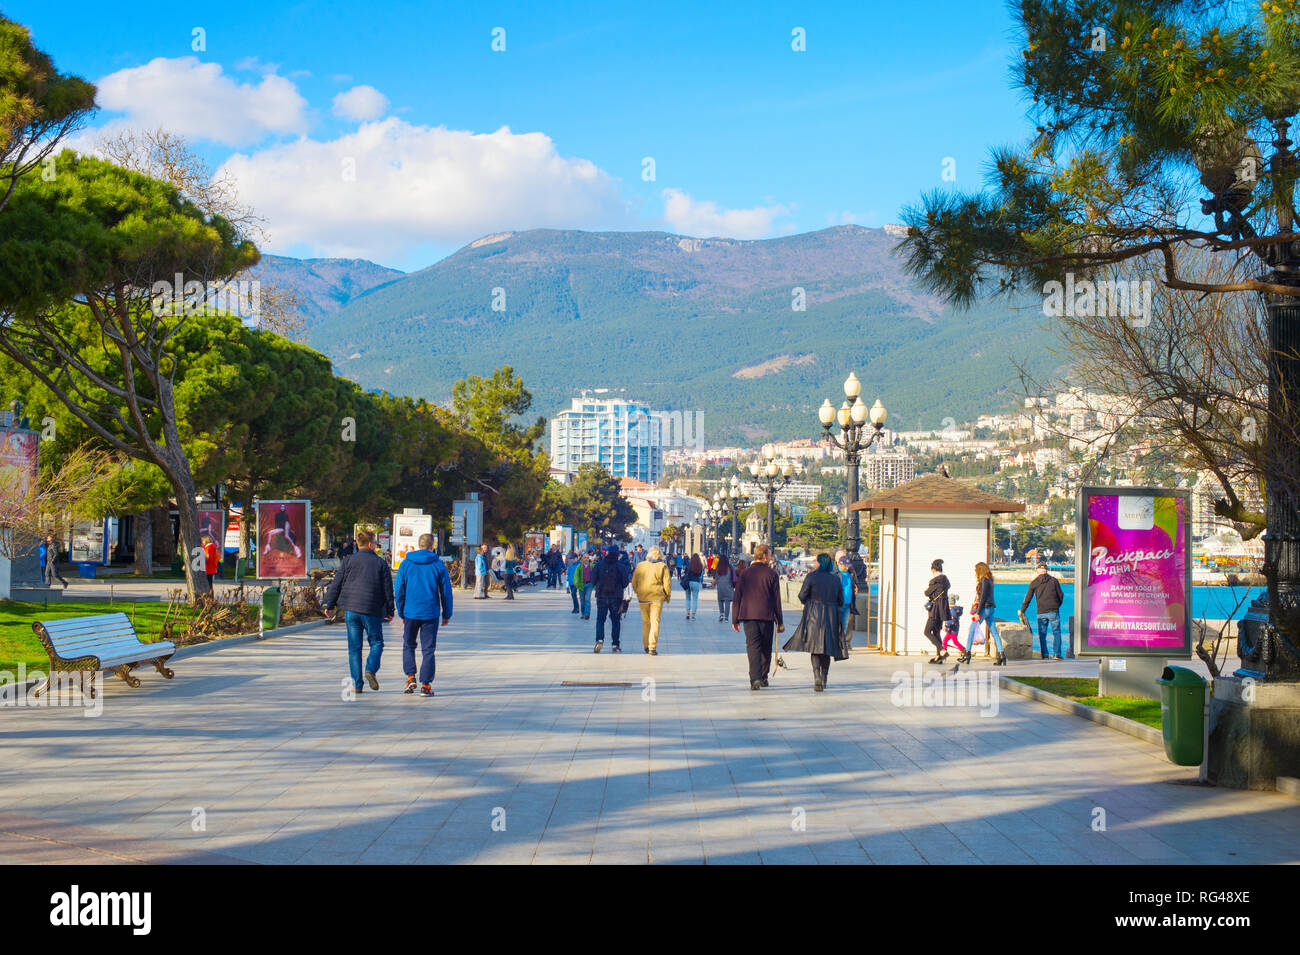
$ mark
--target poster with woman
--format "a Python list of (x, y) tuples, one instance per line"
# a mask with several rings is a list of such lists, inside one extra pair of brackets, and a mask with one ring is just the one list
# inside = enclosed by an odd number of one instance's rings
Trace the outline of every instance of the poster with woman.
[(197, 512), (200, 538), (205, 534), (209, 536), (219, 549), (224, 550), (225, 532), (225, 513), (221, 510), (200, 510)]
[(0, 524), (8, 526), (20, 523), (32, 514), (37, 495), (40, 433), (34, 431), (2, 429), (0, 433)]
[(1129, 655), (1190, 656), (1190, 513), (1188, 492), (1151, 488), (1081, 487), (1078, 512), (1079, 553), (1088, 555), (1087, 566), (1080, 571), (1085, 585), (1076, 591), (1076, 618), (1082, 621), (1080, 655), (1125, 656)]
[(257, 530), (257, 574), (260, 579), (302, 578), (308, 576), (310, 549), (310, 500), (256, 502)]

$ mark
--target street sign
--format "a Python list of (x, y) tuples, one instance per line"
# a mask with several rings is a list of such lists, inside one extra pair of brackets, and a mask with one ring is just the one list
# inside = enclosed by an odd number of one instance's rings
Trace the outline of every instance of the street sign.
[(478, 500), (459, 500), (453, 502), (452, 527), (451, 543), (458, 545), (477, 546), (482, 543), (483, 503)]

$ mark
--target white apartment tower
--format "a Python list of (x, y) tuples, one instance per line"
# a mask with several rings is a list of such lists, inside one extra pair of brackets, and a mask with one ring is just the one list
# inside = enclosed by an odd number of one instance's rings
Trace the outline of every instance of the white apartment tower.
[(550, 422), (550, 451), (552, 467), (575, 473), (582, 464), (601, 464), (615, 478), (630, 477), (649, 484), (658, 484), (663, 472), (663, 423), (661, 414), (638, 402), (604, 396), (598, 393), (585, 393), (572, 400), (570, 408), (558, 413)]

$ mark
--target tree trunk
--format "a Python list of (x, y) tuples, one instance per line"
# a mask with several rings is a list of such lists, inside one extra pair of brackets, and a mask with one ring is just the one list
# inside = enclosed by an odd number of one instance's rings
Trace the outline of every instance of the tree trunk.
[(135, 515), (133, 520), (134, 540), (135, 568), (136, 573), (147, 578), (151, 576), (153, 567), (153, 511), (146, 509)]

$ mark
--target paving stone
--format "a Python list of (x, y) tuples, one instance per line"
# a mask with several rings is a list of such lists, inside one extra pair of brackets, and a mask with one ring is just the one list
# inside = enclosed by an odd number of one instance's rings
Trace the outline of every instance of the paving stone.
[[(661, 655), (590, 653), (594, 627), (572, 619), (565, 594), (525, 589), (516, 602), (459, 600), (454, 624), (440, 634), (438, 697), (426, 701), (400, 694), (399, 655), (390, 643), (380, 675), (382, 689), (345, 703), (338, 692), (347, 668), (342, 627), (329, 626), (184, 659), (173, 681), (145, 680), (139, 689), (109, 686), (101, 717), (55, 708), (10, 709), (0, 733), (0, 862), (126, 863), (174, 858), (271, 863), (878, 863), (1271, 863), (1300, 861), (1300, 804), (1281, 795), (1177, 785), (1195, 774), (1166, 762), (1162, 749), (1010, 693), (1000, 695), (997, 716), (983, 717), (977, 707), (894, 707), (891, 676), (917, 662), (860, 653), (835, 664), (827, 693), (811, 693), (808, 659), (796, 655), (763, 693), (748, 690), (743, 643), (727, 628), (671, 615), (665, 620)], [(629, 682), (629, 688), (563, 686), (564, 682)], [(206, 830), (191, 830), (192, 809), (205, 811)], [(1097, 807), (1106, 809), (1106, 831), (1090, 828)], [(653, 701), (641, 696), (645, 676), (655, 678)], [(505, 809), (506, 831), (492, 830), (494, 814)], [(790, 827), (801, 807), (804, 830)]]

